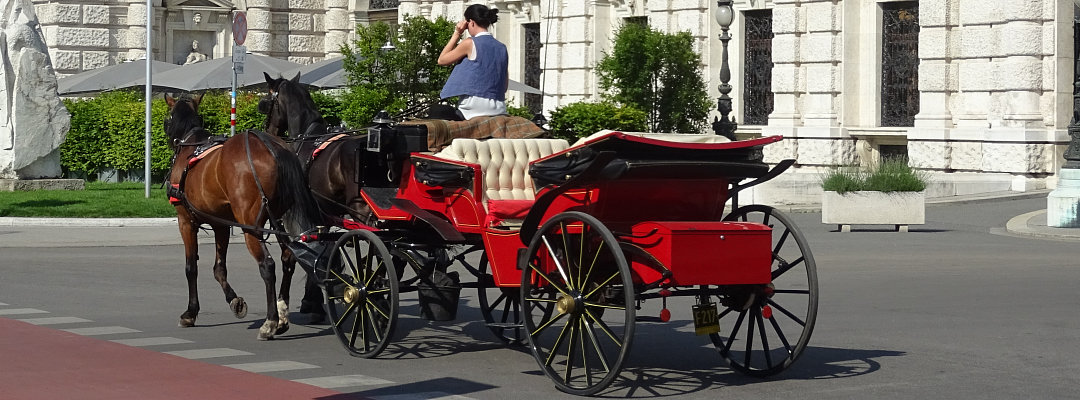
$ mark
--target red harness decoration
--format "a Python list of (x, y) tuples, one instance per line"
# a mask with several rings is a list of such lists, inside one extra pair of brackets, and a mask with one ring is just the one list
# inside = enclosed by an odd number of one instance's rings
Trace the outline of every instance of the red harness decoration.
[(325, 149), (330, 144), (334, 141), (346, 136), (346, 134), (338, 134), (326, 140), (316, 147), (312, 154), (312, 160), (318, 157), (319, 153)]
[[(173, 196), (169, 196), (169, 200), (171, 204), (175, 206), (180, 205), (184, 202), (182, 200), (178, 198)], [(180, 184), (176, 183), (174, 184), (170, 184), (175, 191), (179, 193), (179, 185)]]
[(200, 153), (195, 155), (188, 160), (187, 167), (189, 169), (195, 165), (199, 161), (206, 157), (213, 152), (223, 147), (220, 143), (204, 150)]

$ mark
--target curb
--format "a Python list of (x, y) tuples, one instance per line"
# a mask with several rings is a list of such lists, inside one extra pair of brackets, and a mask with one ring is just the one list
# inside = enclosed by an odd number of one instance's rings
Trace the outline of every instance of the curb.
[(1052, 239), (1064, 241), (1071, 241), (1080, 242), (1080, 229), (1070, 228), (1059, 228), (1049, 227), (1041, 224), (1037, 224), (1033, 227), (1031, 220), (1046, 214), (1047, 210), (1039, 210), (1015, 216), (1009, 220), (1006, 225), (1006, 231), (1011, 234), (1019, 236), (1029, 237), (1043, 239)]
[(72, 226), (91, 227), (144, 227), (177, 225), (177, 218), (65, 218), (25, 217), (0, 217), (0, 226), (10, 227), (13, 226), (45, 226), (68, 227)]

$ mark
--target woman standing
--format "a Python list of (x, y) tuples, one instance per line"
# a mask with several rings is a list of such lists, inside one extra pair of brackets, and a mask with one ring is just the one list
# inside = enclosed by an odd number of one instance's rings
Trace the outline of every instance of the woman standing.
[[(457, 23), (455, 31), (442, 51), (438, 59), (439, 66), (456, 64), (440, 94), (440, 98), (459, 97), (458, 109), (465, 119), (481, 116), (506, 115), (505, 93), (508, 83), (508, 54), (505, 45), (494, 38), (488, 30), (489, 26), (498, 20), (498, 9), (490, 8), (483, 5), (475, 4), (469, 6), (465, 11), (463, 20)], [(470, 37), (460, 40), (464, 31), (468, 31)]]

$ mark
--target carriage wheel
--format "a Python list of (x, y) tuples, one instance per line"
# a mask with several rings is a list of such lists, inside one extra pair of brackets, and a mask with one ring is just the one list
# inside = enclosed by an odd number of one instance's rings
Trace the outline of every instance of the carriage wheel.
[(564, 212), (548, 220), (531, 240), (526, 257), (521, 259), (519, 267), (523, 270), (521, 303), (523, 307), (525, 333), (531, 350), (543, 371), (562, 391), (578, 395), (592, 395), (605, 388), (616, 378), (632, 342), (635, 316), (635, 295), (630, 268), (613, 234), (596, 218), (580, 212)]
[(398, 315), (398, 276), (389, 252), (381, 240), (372, 231), (354, 230), (345, 233), (336, 242), (328, 262), (330, 275), (326, 281), (326, 296), (328, 315), (332, 328), (348, 352), (355, 357), (374, 358), (387, 346), (395, 329)]
[(807, 345), (816, 321), (818, 294), (816, 264), (804, 236), (788, 216), (771, 207), (760, 205), (751, 205), (734, 210), (725, 220), (761, 223), (772, 227), (772, 284), (762, 286), (746, 285), (722, 287), (719, 297), (720, 333), (709, 335), (721, 355), (733, 369), (752, 376), (763, 377), (779, 373), (791, 365), (801, 354)]
[(488, 329), (492, 331), (499, 340), (505, 344), (514, 345), (523, 343), (525, 339), (522, 327), (520, 287), (499, 287), (495, 285), (494, 278), (489, 269), (490, 265), (486, 253), (480, 258), (478, 281), (478, 298), (480, 309)]

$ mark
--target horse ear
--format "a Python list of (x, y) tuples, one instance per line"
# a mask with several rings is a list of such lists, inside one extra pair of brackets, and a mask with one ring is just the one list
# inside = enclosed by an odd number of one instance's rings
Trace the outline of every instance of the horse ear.
[(165, 93), (164, 97), (166, 102), (170, 109), (176, 106), (176, 100), (170, 95)]
[(204, 94), (200, 93), (192, 96), (192, 101), (195, 109), (198, 109), (198, 107)]
[(273, 87), (274, 80), (268, 73), (264, 72), (264, 76), (267, 83), (270, 87)]
[(299, 84), (300, 75), (301, 75), (299, 71), (298, 70), (295, 77), (290, 80), (295, 84)]

